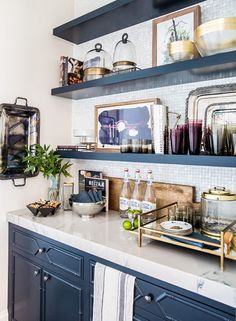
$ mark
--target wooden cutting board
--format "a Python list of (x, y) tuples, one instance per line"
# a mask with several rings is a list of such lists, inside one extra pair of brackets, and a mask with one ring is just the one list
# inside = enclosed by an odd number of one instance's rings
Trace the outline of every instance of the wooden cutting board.
[[(193, 205), (195, 192), (195, 188), (192, 186), (163, 183), (155, 182), (153, 184), (155, 188), (156, 192), (157, 201), (158, 207), (160, 207), (172, 203), (176, 201), (180, 204), (185, 205), (189, 205), (187, 206)], [(109, 208), (112, 210), (119, 211), (119, 197), (122, 185), (123, 179), (111, 177), (107, 177), (109, 180), (109, 204), (110, 204)], [(141, 183), (144, 191), (145, 187), (145, 183), (143, 180)], [(134, 180), (130, 180), (131, 185), (132, 189), (134, 185)]]

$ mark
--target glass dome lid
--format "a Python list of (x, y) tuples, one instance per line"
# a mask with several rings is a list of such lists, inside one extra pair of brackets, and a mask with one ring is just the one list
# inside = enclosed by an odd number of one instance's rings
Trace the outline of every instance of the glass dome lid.
[(85, 55), (84, 63), (83, 67), (84, 71), (91, 68), (98, 68), (104, 71), (104, 73), (109, 72), (113, 69), (112, 64), (112, 59), (109, 53), (102, 49), (102, 44), (98, 43), (95, 45), (95, 49), (93, 49), (87, 52), (86, 57)]
[(136, 52), (134, 44), (130, 41), (128, 39), (128, 35), (129, 34), (125, 33), (122, 36), (122, 40), (118, 42), (116, 46), (114, 51), (113, 62), (113, 67), (116, 69), (120, 70), (124, 69), (128, 69), (136, 67), (137, 63)]

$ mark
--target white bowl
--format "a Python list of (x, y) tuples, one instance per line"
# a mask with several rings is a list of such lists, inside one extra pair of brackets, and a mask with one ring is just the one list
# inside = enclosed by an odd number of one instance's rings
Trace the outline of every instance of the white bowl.
[(207, 22), (197, 27), (195, 31), (195, 44), (202, 57), (203, 56), (207, 56), (225, 52), (232, 51), (236, 50), (236, 17), (230, 17), (228, 18), (223, 18)]
[(105, 203), (104, 202), (92, 203), (79, 203), (73, 202), (72, 205), (72, 211), (79, 215), (80, 216), (85, 219), (87, 219), (91, 218), (100, 213), (103, 209), (105, 205)]

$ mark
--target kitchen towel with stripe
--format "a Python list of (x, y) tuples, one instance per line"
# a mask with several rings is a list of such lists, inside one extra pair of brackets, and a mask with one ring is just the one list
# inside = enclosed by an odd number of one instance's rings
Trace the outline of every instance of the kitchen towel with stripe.
[(133, 309), (134, 293), (135, 277), (106, 266), (96, 262), (95, 268), (94, 285), (94, 292), (93, 315), (93, 321), (133, 321)]

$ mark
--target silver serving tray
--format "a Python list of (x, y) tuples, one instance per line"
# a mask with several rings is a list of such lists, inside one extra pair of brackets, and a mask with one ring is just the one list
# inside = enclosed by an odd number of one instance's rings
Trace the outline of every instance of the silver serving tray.
[[(15, 185), (14, 179), (23, 178), (25, 183), (25, 178), (37, 175), (37, 173), (34, 175), (24, 173), (25, 165), (22, 161), (25, 154), (26, 148), (33, 150), (33, 146), (39, 143), (40, 125), (40, 113), (38, 108), (28, 106), (27, 99), (18, 97), (13, 104), (4, 103), (0, 105), (0, 180), (12, 179)], [(26, 104), (22, 105), (17, 104), (18, 99), (24, 100)]]
[(205, 87), (201, 87), (194, 90), (190, 92), (186, 102), (186, 120), (191, 119), (195, 120), (202, 119), (204, 125), (205, 121), (206, 110), (209, 105), (216, 104), (221, 104), (236, 103), (236, 84), (228, 84), (226, 85), (221, 85)]
[(213, 123), (216, 124), (222, 124), (222, 125), (226, 124), (231, 125), (235, 124), (236, 126), (236, 102), (231, 102), (229, 103), (217, 103), (209, 105), (206, 109), (204, 119), (204, 127), (206, 128), (210, 127)]

